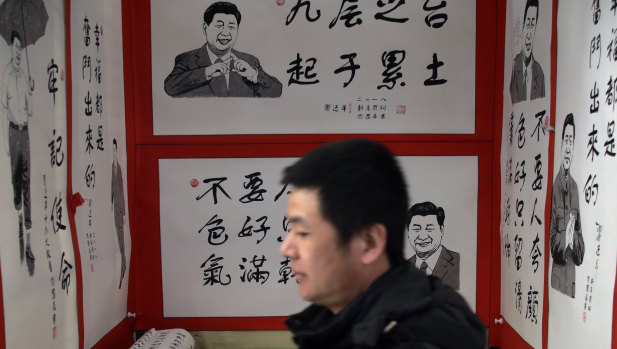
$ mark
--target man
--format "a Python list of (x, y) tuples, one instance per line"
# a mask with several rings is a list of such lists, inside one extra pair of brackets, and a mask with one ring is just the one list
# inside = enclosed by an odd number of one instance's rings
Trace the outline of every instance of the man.
[[(18, 211), (18, 232), (20, 247), (20, 258), (22, 263), (26, 259), (29, 276), (33, 275), (35, 258), (30, 245), (30, 231), (32, 226), (30, 192), (30, 167), (31, 169), (28, 125), (29, 119), (32, 115), (32, 94), (34, 87), (34, 83), (24, 72), (21, 67), (21, 61), (22, 43), (20, 34), (16, 31), (12, 31), (11, 38), (11, 48), (12, 58), (4, 70), (2, 78), (1, 93), (1, 102), (3, 115), (2, 119), (6, 138), (5, 148), (10, 157), (15, 209)], [(24, 228), (26, 232), (26, 243), (24, 252)]]
[(207, 42), (201, 48), (180, 54), (176, 57), (174, 69), (165, 80), (165, 92), (172, 97), (280, 97), (282, 90), (282, 85), (276, 78), (269, 75), (263, 70), (257, 58), (249, 54), (240, 52), (233, 49), (236, 40), (241, 19), (241, 15), (235, 4), (227, 2), (216, 2), (209, 6), (204, 13), (203, 29)]
[(527, 0), (524, 13), (523, 34), (524, 43), (521, 52), (516, 55), (512, 69), (512, 74), (510, 84), (510, 91), (512, 104), (522, 101), (545, 97), (544, 76), (541, 66), (534, 58), (532, 53), (534, 42), (539, 10), (538, 0)]
[(119, 290), (121, 287), (126, 267), (126, 262), (124, 244), (124, 226), (125, 208), (123, 184), (123, 180), (121, 168), (117, 156), (117, 142), (115, 138), (113, 140), (113, 159), (112, 168), (111, 191), (111, 200), (112, 210), (114, 214), (114, 219), (121, 256), (121, 270)]
[(551, 283), (552, 288), (570, 297), (575, 299), (575, 266), (579, 266), (583, 262), (585, 247), (581, 230), (581, 221), (577, 185), (570, 172), (573, 156), (573, 150), (575, 135), (575, 127), (573, 113), (566, 115), (562, 132), (561, 151), (562, 162), (553, 184), (551, 207), (550, 249), (553, 260), (552, 264)]
[(460, 290), (460, 255), (456, 252), (446, 249), (441, 243), (443, 237), (444, 229), (445, 213), (442, 207), (437, 207), (431, 202), (424, 202), (413, 205), (409, 210), (407, 217), (407, 225), (409, 232), (408, 238), (410, 243), (416, 254), (409, 259), (410, 262), (428, 275), (432, 275), (438, 278), (447, 285), (457, 290)]
[(291, 227), (280, 248), (281, 254), (291, 260), (291, 266), (297, 280), (300, 297), (313, 304), (300, 313), (290, 316), (286, 323), (300, 348), (484, 348), (485, 338), (483, 323), (469, 308), (460, 295), (436, 278), (430, 278), (405, 261), (403, 253), (405, 224), (408, 201), (406, 184), (397, 161), (385, 147), (366, 140), (352, 139), (328, 144), (311, 151), (285, 170), (282, 182), (293, 186), (286, 215)]

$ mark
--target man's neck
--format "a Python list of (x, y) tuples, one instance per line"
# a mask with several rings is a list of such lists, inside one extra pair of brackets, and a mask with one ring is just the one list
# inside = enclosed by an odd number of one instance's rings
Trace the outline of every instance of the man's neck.
[(220, 50), (215, 47), (211, 46), (208, 42), (207, 46), (208, 50), (218, 57), (222, 57), (227, 55), (231, 52), (231, 48), (226, 49), (224, 50)]
[(531, 52), (529, 56), (522, 55), (524, 56), (524, 63), (526, 67), (528, 67), (532, 59), (533, 52), (532, 54)]
[(349, 299), (339, 304), (327, 306), (333, 314), (339, 314), (346, 306), (363, 293), (368, 290), (371, 285), (390, 270), (391, 266), (387, 256), (383, 255), (381, 259), (369, 267), (367, 265), (366, 274), (359, 276), (358, 282), (353, 289), (356, 291), (351, 293)]
[(14, 59), (11, 59), (11, 66), (14, 72), (19, 72), (17, 73), (21, 72), (20, 65), (16, 63)]

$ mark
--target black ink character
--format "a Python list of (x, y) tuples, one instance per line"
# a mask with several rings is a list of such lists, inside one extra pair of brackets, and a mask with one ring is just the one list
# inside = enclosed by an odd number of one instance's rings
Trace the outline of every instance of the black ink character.
[(348, 80), (343, 84), (343, 88), (346, 88), (353, 80), (355, 76), (355, 72), (360, 68), (360, 65), (355, 63), (354, 60), (358, 53), (351, 53), (349, 54), (344, 54), (339, 57), (343, 60), (347, 60), (347, 63), (340, 67), (335, 70), (333, 74), (338, 74), (345, 71), (350, 71), (350, 76)]
[(288, 65), (292, 66), (286, 71), (289, 75), (288, 86), (292, 84), (306, 85), (319, 83), (319, 79), (317, 79), (317, 73), (312, 72), (317, 62), (316, 58), (312, 57), (305, 60), (306, 65), (301, 64), (304, 60), (298, 52), (296, 58)]
[(444, 62), (438, 60), (437, 54), (433, 53), (432, 59), (432, 63), (428, 64), (426, 68), (431, 71), (431, 76), (427, 79), (424, 82), (424, 86), (428, 86), (441, 85), (447, 83), (447, 79), (438, 79), (438, 68), (444, 65)]
[(88, 75), (88, 81), (90, 84), (92, 75), (91, 62), (91, 56), (89, 55), (84, 55), (82, 59), (82, 80), (85, 80), (85, 76)]
[(391, 5), (396, 1), (397, 3), (387, 11), (379, 12), (375, 14), (374, 18), (377, 20), (382, 20), (394, 23), (403, 23), (407, 22), (410, 18), (398, 18), (390, 17), (389, 14), (399, 8), (400, 6), (405, 4), (405, 0), (387, 0), (387, 2), (382, 0), (377, 0), (377, 7), (382, 8)]
[[(382, 72), (383, 80), (382, 79), (383, 84), (378, 85), (377, 89), (380, 89), (384, 87), (391, 91), (396, 85), (398, 80), (404, 76), (401, 72), (401, 65), (404, 60), (406, 56), (406, 52), (403, 50), (394, 50), (392, 51), (384, 51), (381, 58), (382, 64), (386, 69)], [(401, 82), (400, 85), (405, 87), (405, 82)]]
[(58, 280), (61, 282), (61, 286), (62, 290), (66, 291), (66, 292), (68, 296), (69, 291), (71, 272), (73, 269), (73, 265), (66, 260), (65, 257), (65, 252), (63, 251), (61, 258), (60, 267), (60, 271)]
[[(33, 112), (32, 105), (32, 95), (34, 88), (34, 81), (26, 75), (21, 66), (22, 42), (20, 34), (16, 31), (12, 31), (10, 40), (12, 57), (3, 72), (1, 84), (1, 101), (3, 117), (4, 134), (6, 139), (5, 150), (10, 156), (11, 174), (14, 196), (14, 206), (18, 213), (19, 220), (18, 225), (18, 235), (20, 243), (20, 258), (22, 263), (26, 257), (29, 275), (33, 276), (35, 259), (30, 242), (30, 231), (32, 226), (31, 213), (30, 186), (30, 170), (31, 166), (28, 124)], [(26, 232), (26, 242), (24, 251), (24, 228)]]
[(83, 28), (84, 34), (84, 44), (87, 48), (90, 44), (90, 33), (91, 27), (88, 19), (86, 15), (84, 18), (84, 24)]
[[(271, 272), (262, 270), (264, 264), (267, 260), (263, 254), (261, 257), (254, 255), (251, 261), (246, 258), (242, 257), (242, 262), (239, 266), (243, 273), (240, 279), (243, 283), (248, 282), (248, 283), (253, 282), (263, 284), (268, 280), (270, 273)], [(243, 264), (249, 262), (254, 269), (250, 269)]]
[(539, 10), (538, 0), (527, 0), (524, 13), (523, 35), (524, 39), (523, 47), (520, 53), (515, 57), (512, 69), (512, 74), (510, 84), (510, 91), (512, 104), (528, 100), (545, 97), (544, 76), (543, 71), (540, 65), (534, 58), (532, 53), (534, 42)]
[(295, 277), (295, 274), (291, 268), (290, 264), (291, 260), (288, 256), (280, 263), (281, 267), (279, 269), (279, 274), (280, 278), (277, 283), (280, 283), (287, 284), (287, 282)]
[(198, 234), (202, 232), (204, 228), (208, 227), (208, 240), (209, 244), (214, 245), (212, 246), (220, 245), (226, 242), (228, 238), (228, 234), (224, 234), (225, 232), (225, 228), (222, 224), (224, 219), (218, 218), (218, 214), (216, 214), (210, 218), (208, 222), (198, 230)]
[(231, 199), (230, 197), (221, 185), (221, 183), (227, 180), (227, 177), (220, 177), (218, 178), (212, 178), (204, 179), (203, 182), (207, 184), (211, 182), (214, 182), (210, 188), (204, 193), (199, 196), (196, 197), (196, 200), (200, 200), (207, 194), (211, 191), (212, 191), (213, 201), (216, 206), (217, 202), (218, 204), (217, 195), (219, 189), (227, 198)]
[(64, 153), (62, 149), (63, 140), (61, 135), (56, 136), (56, 131), (57, 130), (53, 129), (52, 134), (52, 140), (47, 144), (50, 149), (50, 162), (51, 168), (60, 167), (63, 163), (64, 157)]
[[(224, 286), (228, 285), (232, 281), (229, 274), (224, 275), (227, 277), (227, 281), (225, 282), (221, 280), (223, 266), (218, 264), (224, 257), (216, 257), (214, 253), (213, 253), (201, 264), (200, 268), (204, 268), (203, 274), (203, 278), (204, 282), (203, 286), (209, 285), (210, 286), (217, 284)], [(211, 265), (207, 266), (209, 262)]]
[(54, 198), (54, 202), (51, 208), (51, 215), (50, 213), (51, 222), (54, 234), (58, 233), (61, 230), (66, 231), (66, 225), (62, 223), (62, 218), (63, 216), (62, 211), (63, 205), (62, 207), (62, 202), (61, 193), (59, 193), (57, 197)]
[(435, 13), (439, 10), (441, 10), (447, 6), (446, 1), (442, 1), (438, 4), (434, 5), (429, 5), (429, 0), (425, 0), (423, 7), (424, 11), (430, 12), (425, 18), (425, 24), (430, 27), (437, 29), (440, 28), (447, 22), (448, 16), (446, 13)]
[(249, 54), (237, 51), (233, 49), (236, 40), (241, 19), (241, 15), (236, 5), (228, 2), (216, 2), (209, 6), (204, 13), (203, 31), (206, 37), (206, 43), (200, 48), (178, 55), (175, 59), (175, 65), (172, 71), (165, 80), (164, 87), (167, 94), (173, 97), (280, 97), (282, 90), (282, 84), (274, 77), (267, 74), (262, 68), (257, 58)]
[[(336, 24), (339, 18), (345, 21), (344, 23), (345, 27), (349, 28), (362, 23), (362, 18), (355, 18), (363, 13), (358, 9), (357, 0), (342, 0), (340, 9), (335, 18), (331, 21), (329, 25), (329, 29), (332, 29)], [(354, 3), (353, 5), (346, 4), (347, 2)], [(354, 21), (352, 20), (357, 19)]]
[(553, 184), (551, 207), (550, 250), (552, 257), (552, 263), (551, 286), (556, 290), (570, 297), (575, 299), (575, 266), (579, 266), (583, 261), (585, 249), (581, 228), (581, 221), (577, 185), (570, 172), (571, 165), (573, 158), (573, 150), (575, 135), (575, 127), (573, 113), (566, 115), (562, 132), (561, 153), (562, 161), (556, 178)]
[(124, 243), (124, 225), (126, 212), (125, 207), (122, 172), (117, 155), (117, 142), (115, 138), (113, 140), (113, 158), (111, 184), (111, 208), (114, 214), (114, 219), (121, 257), (121, 268), (119, 288), (120, 289), (122, 285), (122, 281), (126, 270), (126, 261)]
[(242, 203), (248, 203), (258, 201), (264, 201), (263, 194), (268, 191), (265, 189), (261, 188), (263, 181), (260, 177), (262, 172), (255, 172), (245, 176), (248, 180), (248, 182), (244, 182), (243, 185), (244, 189), (248, 189), (251, 191), (242, 197), (238, 200)]
[(309, 14), (311, 5), (310, 1), (304, 0), (297, 0), (297, 3), (292, 8), (286, 18), (286, 25), (289, 26), (294, 20), (296, 16), (301, 8), (306, 6), (305, 12), (305, 16), (306, 20), (310, 22), (314, 22), (318, 20), (321, 16), (321, 12), (318, 8), (315, 12), (315, 16), (311, 18)]
[(409, 259), (410, 262), (428, 275), (432, 275), (442, 280), (445, 284), (450, 286), (455, 289), (460, 290), (460, 254), (456, 252), (446, 249), (441, 243), (443, 237), (444, 229), (445, 213), (442, 207), (438, 207), (431, 202), (415, 203), (408, 211), (407, 218), (408, 236), (409, 242), (416, 254)]
[(56, 85), (57, 80), (56, 75), (59, 71), (57, 64), (55, 64), (53, 59), (53, 57), (47, 67), (48, 79), (48, 92), (52, 94), (53, 98), (53, 102), (55, 106), (55, 102), (56, 98), (56, 93), (58, 89)]

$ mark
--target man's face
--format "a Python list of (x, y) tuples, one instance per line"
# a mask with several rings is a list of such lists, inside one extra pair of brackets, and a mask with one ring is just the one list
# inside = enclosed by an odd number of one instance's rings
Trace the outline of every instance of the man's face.
[(22, 48), (20, 39), (16, 37), (16, 38), (13, 39), (13, 42), (11, 46), (13, 61), (16, 66), (20, 65), (21, 56), (21, 52)]
[(211, 49), (216, 49), (222, 51), (230, 50), (234, 46), (238, 32), (238, 24), (235, 16), (228, 14), (218, 13), (214, 15), (212, 22), (208, 25), (204, 24), (204, 32), (205, 32), (207, 41)]
[(290, 229), (280, 248), (281, 255), (291, 259), (291, 266), (299, 286), (299, 293), (302, 299), (317, 304), (327, 307), (335, 312), (339, 311), (356, 296), (354, 285), (357, 283), (355, 276), (360, 271), (361, 263), (356, 241), (359, 237), (354, 237), (347, 246), (340, 246), (336, 228), (322, 217), (320, 210), (319, 195), (317, 189), (305, 189), (295, 188), (290, 196), (288, 205), (287, 216), (290, 223)]
[(537, 20), (538, 8), (534, 6), (527, 8), (527, 14), (523, 25), (524, 47), (524, 54), (526, 58), (529, 58), (532, 52), (534, 42)]
[(409, 227), (409, 233), (408, 238), (411, 245), (417, 253), (426, 253), (434, 251), (440, 246), (443, 234), (443, 229), (439, 226), (436, 215), (430, 215), (424, 216), (418, 215), (414, 215), (411, 220)]
[(565, 171), (570, 169), (571, 163), (573, 159), (573, 150), (574, 134), (574, 130), (571, 125), (567, 125), (564, 132), (564, 135), (561, 146), (562, 165)]

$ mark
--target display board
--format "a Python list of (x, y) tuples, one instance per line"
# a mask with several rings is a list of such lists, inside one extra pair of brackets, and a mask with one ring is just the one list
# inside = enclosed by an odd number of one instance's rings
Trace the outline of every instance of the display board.
[[(289, 260), (280, 256), (279, 247), (286, 234), (285, 212), (290, 188), (279, 183), (282, 169), (297, 160), (293, 158), (256, 158), (200, 159), (159, 159), (161, 249), (164, 315), (168, 317), (252, 317), (285, 316), (298, 311), (307, 305), (299, 299)], [(429, 201), (445, 210), (444, 232), (441, 245), (447, 253), (456, 254), (460, 262), (449, 267), (465, 299), (475, 310), (476, 296), (478, 157), (424, 157), (398, 157), (407, 178), (412, 204)], [(409, 237), (406, 241), (407, 258), (415, 255)]]
[(2, 69), (0, 107), (2, 123), (0, 162), (0, 181), (5, 189), (0, 197), (0, 220), (2, 224), (0, 236), (0, 260), (2, 267), (2, 295), (4, 314), (4, 340), (0, 346), (11, 348), (74, 348), (79, 346), (76, 265), (67, 206), (67, 187), (68, 149), (66, 92), (65, 9), (63, 1), (42, 0), (29, 2), (0, 0), (0, 32), (2, 36), (0, 63)]
[(545, 208), (547, 188), (550, 184), (548, 178), (549, 158), (548, 154), (549, 138), (548, 127), (550, 123), (551, 57), (550, 53), (552, 26), (552, 1), (548, 0), (534, 3), (526, 0), (507, 1), (505, 24), (503, 108), (501, 147), (501, 211), (500, 215), (501, 255), (501, 313), (514, 330), (534, 348), (542, 348), (542, 337), (545, 257)]
[(78, 241), (81, 254), (83, 297), (84, 345), (90, 347), (127, 316), (128, 279), (131, 251), (131, 241), (128, 212), (127, 183), (127, 167), (124, 101), (124, 80), (122, 46), (122, 13), (120, 0), (102, 2), (83, 0), (72, 0), (71, 7), (72, 100), (73, 141), (72, 174), (73, 192), (81, 195), (86, 201), (76, 210), (75, 221)]
[(151, 39), (151, 85), (153, 135), (226, 135), (231, 134), (396, 133), (473, 134), (476, 129), (475, 89), (476, 57), (476, 4), (475, 0), (455, 1), (396, 2), (268, 1), (233, 2), (240, 16), (218, 13), (221, 9), (211, 8), (217, 19), (224, 17), (232, 22), (232, 28), (216, 27), (217, 21), (206, 23), (204, 15), (213, 1), (184, 0), (180, 2), (150, 1), (150, 37), (138, 37), (139, 41)]
[(611, 348), (616, 259), (617, 253), (617, 222), (615, 197), (617, 193), (617, 162), (615, 147), (615, 137), (617, 78), (617, 5), (610, 1), (594, 1), (586, 3), (571, 0), (559, 2), (558, 23), (558, 52), (554, 166), (553, 190), (551, 204), (549, 275), (549, 305), (548, 348), (578, 347)]

